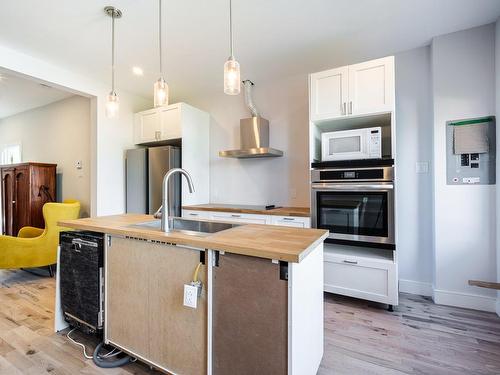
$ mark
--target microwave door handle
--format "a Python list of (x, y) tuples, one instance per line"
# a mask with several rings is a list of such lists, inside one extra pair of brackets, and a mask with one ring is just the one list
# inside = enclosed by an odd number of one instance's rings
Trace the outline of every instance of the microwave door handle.
[(332, 190), (353, 191), (375, 190), (384, 191), (389, 191), (394, 188), (393, 184), (312, 184), (311, 187), (316, 190), (328, 190), (328, 191)]

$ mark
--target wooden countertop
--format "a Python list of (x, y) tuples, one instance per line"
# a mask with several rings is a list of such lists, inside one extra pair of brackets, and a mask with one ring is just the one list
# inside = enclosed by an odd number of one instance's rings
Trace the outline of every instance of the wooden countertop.
[(211, 211), (224, 212), (239, 213), (258, 214), (271, 215), (284, 216), (307, 217), (311, 216), (309, 207), (279, 207), (267, 210), (263, 206), (243, 205), (221, 204), (199, 204), (201, 205), (183, 206), (182, 208), (187, 210), (200, 211)]
[(216, 233), (202, 236), (192, 235), (178, 231), (166, 233), (150, 228), (139, 228), (133, 225), (154, 220), (151, 215), (131, 214), (119, 215), (60, 221), (58, 225), (70, 228), (151, 240), (222, 251), (238, 254), (299, 263), (328, 236), (328, 231), (317, 229), (305, 229), (271, 225), (243, 224), (233, 228)]

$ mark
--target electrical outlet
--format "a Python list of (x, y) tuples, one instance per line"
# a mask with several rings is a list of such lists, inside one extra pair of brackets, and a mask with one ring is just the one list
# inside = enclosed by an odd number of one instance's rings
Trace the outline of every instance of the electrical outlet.
[(184, 306), (189, 307), (196, 309), (197, 307), (198, 292), (198, 288), (195, 286), (187, 284), (185, 284), (184, 287)]

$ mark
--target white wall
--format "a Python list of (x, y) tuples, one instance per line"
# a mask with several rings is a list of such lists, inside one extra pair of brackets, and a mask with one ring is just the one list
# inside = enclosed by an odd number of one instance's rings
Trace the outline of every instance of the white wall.
[(239, 119), (252, 117), (244, 104), (244, 95), (229, 96), (221, 92), (213, 95), (185, 98), (188, 103), (206, 111), (211, 114), (211, 130), (210, 143), (211, 165), (210, 177), (211, 183), (210, 196), (211, 202), (218, 203), (253, 204), (261, 205), (266, 204), (301, 206), (309, 206), (308, 115), (308, 98), (307, 75), (300, 75), (277, 82), (267, 83), (255, 82), (254, 91), (255, 102), (263, 117), (270, 121), (270, 146), (284, 151), (284, 156), (276, 158), (243, 159), (219, 158), (218, 151), (240, 148)]
[[(427, 46), (400, 53), (395, 56), (396, 81), (396, 131), (397, 179), (398, 187), (397, 216), (400, 221), (398, 237), (398, 260), (401, 291), (427, 295), (432, 295), (433, 246), (433, 230), (432, 215), (433, 205), (432, 182), (432, 135), (433, 129), (430, 64), (430, 47)], [(429, 164), (429, 173), (416, 173), (416, 162), (424, 162)]]
[(496, 222), (495, 201), (496, 189), (494, 185), (460, 186), (446, 186), (446, 153), (445, 124), (447, 120), (461, 119), (495, 114), (494, 25), (487, 25), (435, 38), (432, 43), (432, 63), (434, 126), (434, 143), (435, 237), (435, 302), (495, 311), (495, 293), (490, 290), (467, 286), (468, 279), (496, 280)]
[[(496, 120), (497, 122), (497, 150), (500, 150), (500, 139), (499, 132), (500, 128), (499, 124), (500, 118), (500, 17), (495, 24), (495, 78), (496, 76), (495, 85)], [(497, 203), (496, 207), (497, 217), (497, 235), (496, 239), (497, 243), (496, 258), (497, 256), (497, 282), (500, 282), (500, 189), (497, 189), (497, 197), (496, 195)], [(500, 317), (500, 291), (497, 292), (496, 312)], [(497, 162), (497, 176), (500, 176), (500, 162)]]
[(30, 77), (40, 82), (49, 83), (55, 87), (91, 98), (91, 206), (91, 215), (105, 215), (125, 212), (125, 173), (124, 150), (133, 145), (133, 113), (151, 107), (151, 101), (119, 89), (119, 77), (117, 90), (120, 97), (120, 117), (112, 119), (105, 118), (105, 101), (110, 89), (109, 85), (94, 81), (72, 72), (70, 67), (59, 67), (0, 45), (0, 66), (15, 73)]
[[(0, 143), (15, 143), (20, 142), (22, 146), (22, 161), (27, 162), (31, 161), (57, 164), (58, 183), (58, 195), (63, 199), (78, 199), (82, 205), (81, 216), (88, 216), (90, 211), (90, 99), (76, 95), (71, 97), (48, 105), (14, 115), (0, 120)], [(78, 161), (82, 161), (83, 169), (77, 170), (74, 164)]]

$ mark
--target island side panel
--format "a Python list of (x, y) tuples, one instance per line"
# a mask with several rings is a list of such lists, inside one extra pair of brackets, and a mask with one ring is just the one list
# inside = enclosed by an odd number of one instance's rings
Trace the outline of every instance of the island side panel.
[(280, 265), (266, 259), (227, 253), (220, 255), (218, 265), (212, 268), (213, 276), (212, 292), (213, 296), (212, 306), (213, 310), (213, 373), (219, 375), (250, 374), (264, 374), (283, 375), (287, 374), (288, 296), (287, 280), (280, 280)]
[(149, 293), (150, 317), (150, 358), (153, 362), (162, 365), (170, 372), (178, 374), (207, 375), (207, 292), (206, 263), (200, 267), (198, 278), (202, 283), (203, 288), (195, 309), (183, 305), (184, 284), (189, 284), (193, 278), (193, 274), (200, 261), (200, 253), (205, 258), (205, 251), (179, 246), (150, 244), (151, 255)]
[[(198, 301), (197, 310), (183, 306), (183, 286), (191, 281), (196, 267), (200, 262), (200, 251), (204, 255), (206, 251), (195, 249), (141, 240), (130, 239), (113, 236), (106, 249), (106, 322), (105, 339), (114, 345), (158, 368), (170, 373), (201, 375), (207, 374), (207, 293), (205, 289)], [(206, 266), (202, 266), (198, 275), (205, 288), (207, 284), (206, 273)]]
[(304, 259), (299, 263), (289, 263), (289, 314), (288, 318), (289, 332), (289, 375), (316, 374), (318, 370), (323, 356), (324, 344), (323, 332), (324, 326), (324, 304), (323, 281), (323, 243), (321, 243)]
[(144, 358), (149, 358), (149, 309), (147, 293), (149, 286), (149, 280), (146, 265), (149, 261), (149, 253), (140, 246), (132, 246), (133, 241), (115, 237), (111, 237), (111, 246), (107, 245), (105, 258), (106, 268), (106, 288), (105, 292), (106, 300), (105, 320), (106, 328), (106, 339), (119, 346)]

